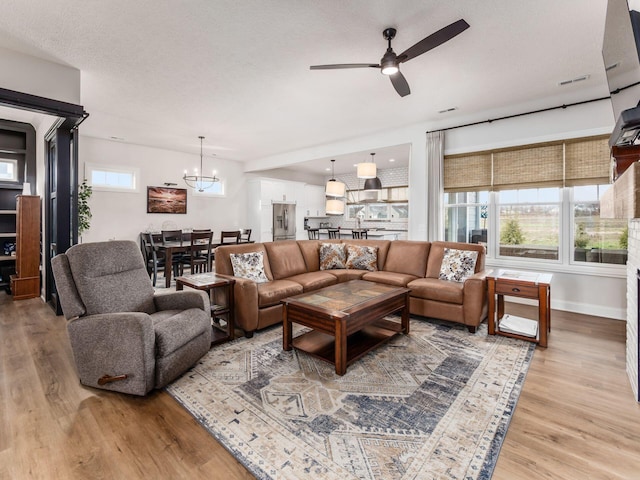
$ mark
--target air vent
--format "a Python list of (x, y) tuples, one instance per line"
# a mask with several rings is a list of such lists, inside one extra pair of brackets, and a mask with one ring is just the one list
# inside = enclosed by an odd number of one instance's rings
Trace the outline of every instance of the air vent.
[(581, 75), (583, 76), (576, 77), (572, 79), (561, 81), (557, 84), (560, 86), (568, 85), (571, 84), (586, 80), (591, 77), (589, 76), (591, 75)]
[(438, 111), (438, 113), (443, 114), (441, 113), (446, 113), (454, 111), (458, 109), (458, 107), (454, 107), (450, 108)]

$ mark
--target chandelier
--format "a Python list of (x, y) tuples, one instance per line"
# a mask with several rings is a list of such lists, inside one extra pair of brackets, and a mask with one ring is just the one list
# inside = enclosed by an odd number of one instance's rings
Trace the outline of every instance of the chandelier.
[(200, 175), (198, 175), (198, 169), (194, 169), (194, 175), (187, 175), (187, 171), (185, 169), (183, 179), (188, 186), (200, 192), (213, 187), (214, 184), (220, 180), (215, 175), (215, 171), (213, 172), (213, 176), (206, 176), (203, 172), (203, 142), (204, 136), (199, 136), (201, 146), (200, 159)]

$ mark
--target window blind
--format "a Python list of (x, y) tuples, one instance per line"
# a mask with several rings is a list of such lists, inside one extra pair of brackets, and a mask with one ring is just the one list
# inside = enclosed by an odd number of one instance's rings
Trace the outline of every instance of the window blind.
[(515, 189), (524, 188), (557, 187), (609, 183), (610, 155), (607, 135), (554, 142), (549, 142), (503, 149), (444, 156), (444, 192), (450, 192)]
[(444, 186), (445, 192), (477, 191), (490, 190), (492, 183), (492, 164), (491, 153), (478, 153), (476, 154), (469, 154), (446, 156), (444, 160)]

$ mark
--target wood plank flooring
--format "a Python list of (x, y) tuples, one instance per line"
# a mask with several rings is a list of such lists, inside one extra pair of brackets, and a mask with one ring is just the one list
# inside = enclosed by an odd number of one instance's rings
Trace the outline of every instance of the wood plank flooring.
[[(79, 385), (66, 333), (66, 322), (38, 299), (14, 302), (5, 293), (0, 293), (0, 479), (219, 479), (232, 480), (254, 478), (182, 408), (164, 392), (155, 392), (144, 398), (134, 397), (86, 388)], [(537, 348), (493, 476), (494, 480), (547, 479), (640, 479), (640, 404), (634, 401), (625, 370), (625, 322), (554, 311), (548, 350)], [(509, 311), (518, 315), (535, 314), (530, 306), (507, 304)]]

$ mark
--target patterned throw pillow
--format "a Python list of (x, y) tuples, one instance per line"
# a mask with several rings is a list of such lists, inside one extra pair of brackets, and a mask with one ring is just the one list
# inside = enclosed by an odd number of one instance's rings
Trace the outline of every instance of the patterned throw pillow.
[(470, 277), (474, 274), (475, 266), (479, 252), (445, 248), (444, 250), (444, 254), (439, 275), (439, 279), (460, 282), (464, 282), (466, 278)]
[(347, 253), (346, 268), (353, 269), (373, 271), (377, 271), (377, 257), (378, 247), (354, 245), (347, 245)]
[(320, 270), (341, 269), (346, 269), (346, 256), (344, 244), (336, 243), (322, 243), (320, 246), (320, 250), (319, 254), (320, 258)]
[(230, 254), (230, 258), (233, 270), (234, 276), (255, 281), (257, 283), (264, 283), (269, 281), (265, 274), (264, 269), (263, 252), (249, 252), (251, 253)]

